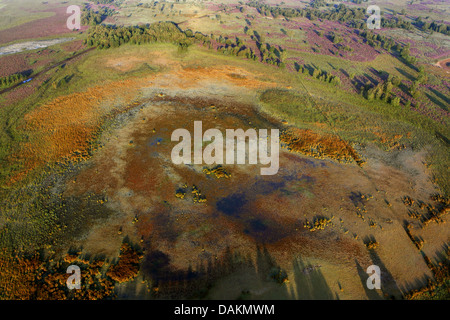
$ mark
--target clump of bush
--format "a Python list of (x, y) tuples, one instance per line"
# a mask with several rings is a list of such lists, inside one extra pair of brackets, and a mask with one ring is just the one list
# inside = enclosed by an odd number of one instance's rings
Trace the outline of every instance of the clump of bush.
[(270, 278), (280, 284), (288, 282), (288, 278), (287, 274), (284, 270), (279, 267), (275, 267), (270, 270)]
[(379, 244), (377, 241), (369, 241), (365, 243), (366, 247), (370, 250), (374, 250), (378, 248)]
[(317, 218), (313, 221), (312, 225), (308, 220), (305, 221), (304, 226), (307, 229), (312, 232), (325, 229), (325, 227), (333, 225), (332, 224), (332, 218)]
[(124, 242), (121, 247), (119, 259), (115, 265), (111, 266), (106, 274), (108, 276), (116, 282), (121, 283), (129, 281), (135, 278), (139, 271), (139, 266), (142, 256), (138, 250), (134, 249), (128, 243)]

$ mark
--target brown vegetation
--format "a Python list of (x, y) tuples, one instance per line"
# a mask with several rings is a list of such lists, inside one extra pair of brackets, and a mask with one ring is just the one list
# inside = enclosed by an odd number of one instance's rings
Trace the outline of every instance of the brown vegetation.
[(23, 163), (23, 169), (12, 177), (10, 181), (12, 183), (19, 181), (30, 171), (45, 164), (60, 161), (78, 161), (88, 159), (93, 151), (92, 142), (98, 133), (103, 119), (114, 109), (103, 108), (102, 104), (110, 101), (119, 92), (124, 92), (123, 97), (126, 103), (130, 101), (134, 95), (133, 86), (133, 80), (110, 83), (109, 85), (93, 87), (82, 93), (76, 93), (58, 98), (51, 102), (36, 109), (25, 116), (25, 129), (30, 133), (31, 141), (23, 144), (19, 152), (11, 157), (10, 161)]
[(332, 221), (333, 217), (331, 218), (315, 218), (312, 224), (307, 220), (305, 221), (304, 226), (307, 229), (312, 232), (325, 229), (325, 227), (334, 225), (333, 224)]
[(106, 275), (112, 278), (115, 282), (121, 283), (129, 281), (135, 278), (139, 271), (139, 266), (142, 255), (136, 250), (131, 247), (128, 243), (124, 242), (121, 247), (120, 255), (119, 260), (115, 265), (111, 266)]
[[(114, 297), (114, 282), (106, 278), (101, 271), (105, 261), (99, 260), (89, 261), (80, 259), (78, 255), (67, 254), (64, 261), (53, 261), (53, 259), (46, 259), (38, 254), (31, 256), (20, 255), (4, 251), (0, 255), (0, 299), (35, 300), (66, 300), (71, 299), (82, 300), (86, 299), (89, 300), (104, 299)], [(78, 265), (81, 269), (81, 289), (68, 290), (66, 282), (70, 274), (66, 273), (67, 267), (71, 264)]]
[(282, 146), (286, 147), (290, 151), (303, 153), (303, 154), (317, 158), (322, 159), (326, 157), (340, 161), (346, 162), (350, 162), (354, 160), (359, 164), (364, 163), (357, 154), (355, 150), (344, 141), (338, 137), (328, 134), (321, 135), (308, 129), (289, 128), (281, 133), (280, 139)]
[(224, 178), (230, 178), (231, 176), (231, 174), (227, 173), (227, 172), (220, 164), (212, 169), (206, 168), (203, 169), (203, 172), (208, 175), (214, 174), (217, 179)]
[(367, 248), (367, 249), (372, 250), (376, 249), (377, 247), (378, 249), (379, 243), (376, 241), (369, 241), (365, 243), (365, 244)]
[(447, 247), (445, 251), (446, 258), (441, 262), (436, 265), (434, 265), (428, 257), (424, 255), (424, 258), (428, 266), (432, 271), (434, 276), (434, 280), (428, 278), (428, 285), (420, 289), (414, 290), (405, 295), (405, 298), (411, 300), (419, 300), (438, 299), (440, 300), (445, 299), (449, 300), (450, 292), (448, 285), (450, 278), (450, 247)]
[[(439, 224), (444, 222), (443, 217), (449, 212), (450, 208), (450, 203), (449, 199), (439, 194), (437, 194), (430, 197), (430, 199), (436, 203), (435, 205), (421, 201), (420, 200), (416, 201), (408, 196), (403, 197), (402, 202), (408, 207), (412, 207), (416, 202), (417, 209), (408, 209), (408, 215), (412, 218), (420, 221), (423, 225), (423, 227), (427, 226), (430, 222), (435, 222)], [(418, 210), (424, 211), (421, 214)]]

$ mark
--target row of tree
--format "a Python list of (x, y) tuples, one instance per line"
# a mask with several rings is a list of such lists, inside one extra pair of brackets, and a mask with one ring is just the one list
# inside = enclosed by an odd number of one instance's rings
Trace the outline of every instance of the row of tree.
[(416, 20), (415, 25), (419, 28), (424, 31), (437, 32), (442, 33), (446, 35), (450, 35), (450, 25), (443, 23), (439, 23), (435, 21), (429, 22), (427, 21), (423, 21), (421, 17), (418, 17)]
[(396, 43), (394, 39), (389, 37), (387, 37), (381, 34), (377, 34), (369, 30), (365, 30), (367, 31), (360, 32), (360, 34), (359, 34), (362, 38), (366, 39), (367, 43), (368, 44), (375, 48), (379, 48), (381, 47), (388, 51), (391, 51), (391, 49), (398, 50), (400, 49), (400, 45)]
[(259, 13), (265, 16), (271, 16), (275, 18), (282, 16), (286, 18), (302, 17), (306, 17), (311, 20), (321, 19), (346, 22), (355, 19), (364, 19), (365, 15), (365, 9), (361, 8), (350, 8), (342, 4), (340, 4), (330, 10), (322, 11), (317, 8), (323, 5), (321, 2), (314, 1), (311, 7), (303, 8), (291, 8), (275, 7), (256, 1), (250, 1), (246, 5), (256, 8)]
[(27, 79), (28, 77), (26, 74), (22, 73), (17, 73), (5, 77), (1, 77), (0, 80), (0, 87), (3, 88), (7, 88), (18, 83), (23, 81)]
[(298, 72), (312, 76), (312, 77), (325, 82), (330, 83), (336, 86), (338, 86), (341, 84), (341, 80), (339, 76), (333, 75), (330, 73), (326, 71), (316, 67), (307, 65), (299, 65), (298, 68)]
[(381, 82), (374, 86), (368, 82), (362, 89), (362, 94), (367, 100), (371, 101), (376, 100), (380, 100), (393, 105), (394, 106), (399, 106), (401, 101), (400, 97), (399, 97), (392, 93), (392, 90), (394, 86), (393, 82), (390, 80), (386, 80), (388, 81)]
[(407, 63), (412, 65), (416, 63), (417, 61), (416, 57), (410, 55), (410, 43), (408, 43), (400, 49), (400, 55), (403, 60)]
[(419, 97), (420, 93), (420, 84), (427, 82), (428, 78), (424, 70), (424, 66), (420, 66), (417, 78), (414, 80), (409, 89), (409, 93), (412, 97), (416, 99)]
[(118, 6), (124, 1), (122, 0), (95, 0), (92, 2), (95, 2), (97, 4), (112, 4)]
[[(375, 86), (369, 82), (362, 88), (361, 92), (364, 97), (369, 100), (380, 100), (391, 103), (396, 106), (400, 105), (400, 98), (392, 93), (393, 88), (402, 86), (402, 82), (399, 77), (389, 75), (387, 80), (379, 83)], [(421, 84), (427, 81), (427, 76), (424, 70), (424, 66), (420, 66), (417, 78), (413, 81), (409, 88), (407, 89), (411, 97), (417, 99), (420, 94), (420, 84)], [(406, 105), (410, 105), (409, 100)]]
[[(283, 8), (278, 6), (274, 7), (258, 1), (252, 0), (246, 5), (256, 8), (259, 13), (265, 16), (271, 16), (275, 18), (282, 15), (286, 18), (301, 17), (306, 17), (311, 20), (321, 19), (335, 21), (348, 22), (351, 27), (359, 29), (367, 29), (366, 13), (365, 8), (350, 8), (341, 3), (330, 10), (321, 10), (318, 8), (329, 5), (322, 0), (317, 0), (312, 2), (310, 7), (304, 8)], [(381, 17), (381, 28), (400, 28), (408, 30), (412, 30), (414, 26), (425, 31), (439, 32), (448, 35), (450, 34), (450, 25), (443, 23), (423, 21), (421, 17), (416, 18), (415, 22), (407, 21), (396, 15), (390, 17)], [(401, 15), (405, 15), (404, 10)]]
[(263, 62), (281, 67), (286, 67), (283, 61), (286, 55), (286, 51), (280, 47), (276, 47), (266, 43), (258, 42), (262, 37), (258, 35), (256, 43), (259, 53), (255, 52), (254, 50), (238, 37), (230, 38), (221, 36), (215, 37), (213, 34), (207, 35), (189, 30), (182, 31), (177, 25), (171, 22), (159, 22), (150, 25), (140, 26), (119, 27), (108, 25), (98, 25), (89, 29), (88, 36), (83, 42), (89, 46), (95, 46), (101, 49), (118, 47), (126, 43), (137, 44), (161, 42), (168, 43), (173, 43), (179, 46), (180, 51), (185, 51), (190, 44), (197, 43), (212, 48), (213, 46), (213, 40), (218, 43), (217, 50), (224, 54), (239, 56), (254, 60), (259, 60)]
[(98, 25), (89, 29), (88, 35), (84, 42), (89, 46), (96, 46), (101, 49), (105, 48), (116, 47), (126, 43), (138, 44), (160, 42), (179, 44), (181, 42), (183, 43), (189, 40), (186, 34), (181, 30), (172, 22), (160, 22), (149, 25), (143, 26), (126, 26)]

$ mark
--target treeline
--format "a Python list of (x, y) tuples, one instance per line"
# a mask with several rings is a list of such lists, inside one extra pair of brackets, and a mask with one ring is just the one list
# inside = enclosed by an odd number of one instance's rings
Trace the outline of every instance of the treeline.
[(375, 100), (381, 100), (392, 104), (398, 106), (400, 103), (400, 98), (392, 94), (392, 90), (394, 86), (392, 80), (386, 80), (388, 81), (381, 82), (374, 86), (368, 82), (362, 89), (362, 94), (366, 99), (370, 101)]
[[(321, 10), (317, 8), (330, 5), (321, 0), (312, 1), (311, 6), (303, 9), (299, 8), (291, 8), (273, 7), (267, 4), (252, 0), (246, 5), (256, 8), (261, 15), (275, 17), (282, 16), (286, 18), (301, 17), (305, 17), (311, 20), (321, 19), (333, 21), (339, 21), (344, 23), (348, 22), (350, 27), (358, 29), (367, 29), (366, 12), (366, 8), (350, 8), (341, 3), (330, 10)], [(407, 30), (412, 30), (414, 26), (422, 30), (438, 32), (448, 35), (450, 34), (450, 26), (444, 23), (430, 22), (422, 21), (420, 17), (416, 18), (415, 22), (406, 21), (398, 16), (393, 16), (389, 18), (381, 17), (381, 28), (401, 28)], [(357, 1), (355, 3), (361, 3)]]
[(315, 1), (310, 8), (289, 8), (275, 7), (256, 1), (250, 1), (246, 5), (256, 8), (259, 13), (265, 16), (271, 16), (275, 18), (282, 16), (286, 18), (302, 17), (306, 17), (311, 20), (321, 19), (345, 22), (355, 19), (365, 19), (365, 9), (361, 8), (350, 8), (340, 3), (338, 6), (326, 11), (322, 11), (316, 8), (327, 4)]
[[(415, 22), (406, 21), (399, 17), (393, 17), (389, 18), (381, 17), (380, 23), (382, 28), (399, 28), (407, 30), (413, 30), (414, 26), (423, 31), (430, 31), (442, 33), (446, 35), (450, 35), (450, 26), (444, 23), (440, 23), (433, 21), (432, 22), (424, 21), (420, 17), (416, 18)], [(350, 26), (354, 28), (361, 29), (366, 29), (367, 25), (366, 21), (359, 21), (355, 20), (350, 22)]]
[(299, 65), (297, 64), (296, 66), (298, 70), (296, 70), (300, 73), (309, 75), (316, 79), (338, 86), (341, 84), (341, 80), (339, 76), (333, 75), (324, 70), (321, 69), (313, 66), (305, 65)]
[(91, 1), (97, 4), (112, 4), (118, 6), (124, 1), (122, 0), (93, 0), (95, 1)]
[(28, 75), (25, 73), (17, 73), (4, 77), (0, 78), (0, 87), (3, 88), (7, 88), (14, 85), (27, 79), (29, 75)]
[(403, 20), (402, 18), (396, 17), (392, 17), (388, 19), (383, 17), (382, 17), (380, 23), (381, 21), (381, 28), (400, 28), (408, 30), (412, 30), (413, 26), (411, 22)]
[[(198, 32), (193, 35), (191, 30), (187, 30), (186, 33), (188, 37), (194, 37), (197, 43), (202, 43), (212, 49), (212, 44), (211, 39), (213, 39), (219, 44), (217, 47), (217, 51), (227, 55), (232, 55), (244, 57), (252, 60), (257, 61), (259, 54), (260, 61), (268, 64), (275, 65), (282, 68), (285, 68), (285, 64), (283, 61), (286, 55), (286, 50), (279, 46), (277, 47), (263, 41), (265, 38), (256, 31), (253, 31), (253, 35), (251, 35), (251, 39), (255, 41), (257, 48), (259, 52), (255, 52), (250, 46), (238, 37), (232, 38), (220, 35), (216, 38), (212, 33), (210, 37), (204, 35)], [(246, 35), (250, 32), (247, 30)]]
[(390, 49), (399, 50), (399, 46), (395, 41), (395, 40), (389, 37), (387, 37), (381, 34), (377, 34), (371, 31), (364, 31), (359, 33), (359, 35), (366, 40), (369, 45), (375, 48), (382, 48), (388, 51), (392, 51)]
[(404, 46), (398, 43), (393, 39), (380, 34), (376, 34), (371, 31), (362, 31), (359, 35), (366, 40), (369, 45), (375, 48), (382, 48), (388, 51), (394, 50), (399, 52), (400, 56), (404, 61), (406, 63), (412, 65), (416, 63), (417, 61), (416, 57), (410, 55), (410, 43), (408, 43)]
[[(190, 30), (182, 31), (174, 22), (159, 22), (150, 25), (140, 26), (119, 27), (108, 25), (98, 25), (89, 29), (88, 35), (83, 44), (90, 46), (95, 46), (100, 49), (115, 48), (127, 43), (140, 45), (146, 43), (172, 43), (178, 45), (181, 51), (185, 51), (192, 43), (198, 43), (211, 49), (213, 46), (213, 40), (218, 43), (217, 50), (223, 54), (239, 56), (254, 60), (258, 60), (258, 54), (242, 40), (239, 37), (231, 38), (220, 36), (216, 37), (212, 34), (208, 36), (198, 32), (194, 32)], [(262, 37), (258, 35), (255, 39), (261, 61), (270, 64), (283, 68), (285, 67), (283, 60), (287, 52), (280, 47), (276, 47), (267, 43), (262, 43)]]
[(101, 49), (105, 48), (116, 47), (126, 43), (136, 44), (139, 45), (145, 43), (165, 42), (178, 44), (183, 43), (187, 40), (187, 35), (182, 31), (172, 22), (160, 22), (144, 26), (131, 26), (127, 27), (123, 26), (119, 27), (107, 25), (99, 25), (89, 30), (88, 36), (83, 42), (89, 46), (95, 46)]
[[(255, 61), (259, 61), (283, 68), (285, 67), (283, 60), (287, 52), (280, 46), (276, 47), (262, 41), (265, 38), (254, 30), (254, 35), (251, 35), (251, 39), (255, 40), (258, 51), (255, 52), (247, 43), (238, 37), (232, 38), (220, 35), (215, 37), (212, 33), (210, 37), (205, 36), (198, 32), (193, 35), (197, 43), (200, 42), (205, 45), (212, 49), (212, 44), (211, 39), (214, 39), (217, 44), (217, 51), (227, 55), (233, 55), (247, 58)], [(190, 29), (185, 32), (190, 32)]]
[[(395, 106), (399, 106), (401, 101), (399, 97), (392, 93), (393, 87), (399, 87), (402, 85), (402, 81), (396, 76), (389, 75), (387, 80), (374, 85), (369, 82), (365, 84), (365, 86), (361, 88), (361, 93), (366, 99), (370, 101), (375, 100), (381, 100), (389, 103)], [(406, 87), (408, 92), (412, 98), (417, 99), (420, 94), (420, 84), (427, 82), (427, 76), (423, 66), (420, 66), (417, 78), (412, 82), (409, 88)], [(405, 106), (409, 107), (411, 103), (408, 99)]]
[(286, 51), (280, 47), (276, 48), (276, 47), (267, 43), (263, 44), (264, 43), (256, 42), (257, 46), (260, 52), (261, 57), (261, 61), (269, 64), (276, 65), (282, 68), (285, 68), (285, 64), (283, 61), (286, 55)]
[(237, 37), (235, 39), (231, 39), (227, 37), (220, 36), (215, 38), (215, 41), (220, 44), (217, 48), (217, 52), (218, 51), (224, 54), (229, 55), (242, 56), (252, 60), (256, 61), (258, 58), (257, 54), (251, 48), (247, 46), (247, 44)]
[(442, 33), (446, 35), (450, 35), (450, 25), (448, 25), (444, 23), (438, 23), (434, 21), (430, 22), (421, 20), (421, 16), (416, 19), (415, 25), (423, 31), (429, 31)]

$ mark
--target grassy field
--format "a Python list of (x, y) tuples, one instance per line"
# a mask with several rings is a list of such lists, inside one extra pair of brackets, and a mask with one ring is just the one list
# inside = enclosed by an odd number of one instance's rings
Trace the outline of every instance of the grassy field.
[(36, 20), (50, 17), (55, 14), (51, 12), (40, 11), (42, 12), (32, 12), (45, 8), (41, 3), (34, 1), (30, 0), (18, 1), (14, 1), (2, 0), (0, 3), (0, 15), (5, 18), (0, 19), (0, 30), (2, 30), (14, 27)]

